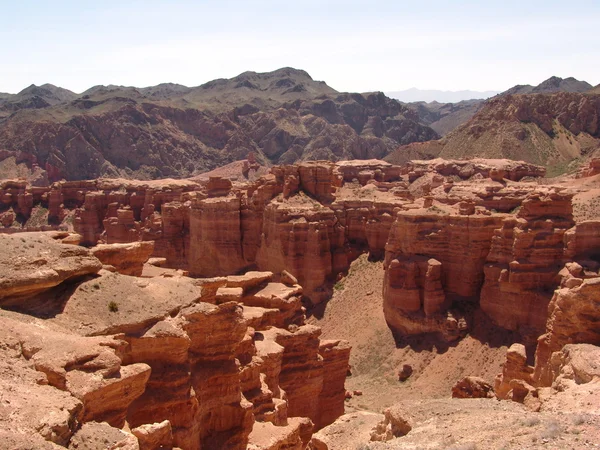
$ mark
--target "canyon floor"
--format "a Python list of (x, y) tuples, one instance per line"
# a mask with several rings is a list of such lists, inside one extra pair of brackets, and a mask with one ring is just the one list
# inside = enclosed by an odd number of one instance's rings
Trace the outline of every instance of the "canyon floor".
[[(366, 253), (352, 263), (348, 275), (335, 284), (333, 298), (321, 308), (324, 312), (316, 310), (308, 322), (322, 327), (325, 339), (337, 336), (350, 342), (353, 348), (350, 361), (353, 371), (346, 384), (349, 391), (361, 391), (363, 395), (355, 396), (347, 402), (347, 411), (360, 410), (378, 411), (390, 406), (399, 399), (440, 398), (448, 397), (453, 384), (463, 376), (476, 375), (492, 381), (501, 370), (510, 338), (502, 336), (503, 332), (489, 333), (483, 338), (470, 335), (453, 345), (428, 337), (417, 337), (396, 343), (385, 320), (383, 312), (383, 298), (381, 289), (384, 273), (382, 261), (369, 261)], [(412, 367), (414, 373), (404, 382), (399, 382), (398, 373), (406, 363)]]
[[(490, 399), (452, 399), (450, 393), (456, 381), (468, 375), (476, 375), (492, 383), (505, 361), (507, 348), (514, 337), (505, 331), (497, 330), (489, 321), (484, 323), (454, 346), (449, 346), (430, 338), (420, 338), (404, 343), (396, 343), (385, 321), (381, 288), (384, 273), (382, 261), (370, 261), (365, 253), (353, 262), (347, 275), (337, 283), (331, 300), (314, 311), (308, 322), (322, 327), (324, 339), (334, 336), (347, 340), (352, 346), (350, 361), (352, 375), (346, 379), (346, 389), (354, 395), (346, 401), (346, 414), (317, 435), (331, 450), (428, 449), (478, 450), (487, 449), (571, 449), (600, 448), (600, 417), (593, 411), (599, 396), (594, 392), (579, 404), (567, 394), (566, 403), (542, 412), (532, 412), (521, 404)], [(386, 442), (370, 442), (371, 431), (382, 419), (381, 412), (394, 405), (400, 405), (416, 424), (408, 435)], [(404, 382), (399, 381), (398, 374), (405, 363), (411, 365), (414, 373)]]

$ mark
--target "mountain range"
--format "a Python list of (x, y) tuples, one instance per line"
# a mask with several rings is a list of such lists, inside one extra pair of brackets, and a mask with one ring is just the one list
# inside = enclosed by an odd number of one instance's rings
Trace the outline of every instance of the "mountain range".
[(50, 181), (63, 178), (75, 180), (102, 177), (155, 178), (192, 176), (246, 157), (252, 151), (263, 165), (286, 164), (308, 159), (359, 159), (382, 158), (401, 145), (440, 137), (430, 128), (420, 123), (416, 112), (381, 93), (339, 93), (323, 82), (313, 80), (305, 71), (289, 68), (266, 73), (245, 72), (231, 79), (220, 79), (192, 88), (174, 84), (166, 84), (145, 88), (114, 86), (94, 86), (80, 95), (51, 85), (31, 86), (17, 94), (3, 96), (0, 102), (0, 177), (15, 176), (33, 168), (45, 170)]
[(304, 160), (324, 159), (331, 160), (383, 158), (393, 162), (440, 156), (466, 158), (478, 156), (515, 158), (546, 165), (560, 164), (595, 152), (600, 138), (599, 123), (600, 88), (575, 79), (552, 77), (537, 86), (519, 85), (486, 100), (465, 100), (457, 103), (417, 102), (404, 104), (381, 93), (339, 93), (322, 81), (313, 80), (306, 71), (284, 68), (268, 73), (245, 72), (231, 79), (218, 79), (196, 87), (167, 83), (151, 87), (95, 86), (80, 94), (48, 84), (28, 87), (17, 94), (0, 94), (0, 178), (40, 176), (47, 181), (87, 179), (105, 176), (147, 179), (193, 176), (246, 157), (252, 151), (263, 165), (288, 164)]
[[(429, 126), (442, 136), (445, 135), (470, 119), (479, 110), (486, 100), (474, 98), (470, 100), (464, 100), (456, 103), (422, 102), (417, 102), (407, 103), (407, 106), (415, 110), (419, 115), (423, 124)], [(511, 94), (548, 94), (560, 92), (578, 92), (576, 93), (592, 92), (593, 86), (584, 81), (579, 81), (572, 77), (563, 79), (555, 76), (553, 76), (536, 86), (528, 85), (517, 85), (496, 95), (503, 96)]]

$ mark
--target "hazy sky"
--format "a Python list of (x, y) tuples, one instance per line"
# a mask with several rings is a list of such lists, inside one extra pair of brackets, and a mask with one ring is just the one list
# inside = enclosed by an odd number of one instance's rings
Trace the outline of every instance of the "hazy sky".
[(97, 84), (148, 86), (172, 81), (193, 87), (215, 78), (229, 78), (247, 70), (268, 71), (287, 66), (304, 69), (315, 79), (325, 81), (339, 91), (390, 91), (410, 88), (454, 90), (503, 90), (515, 84), (536, 84), (553, 75), (583, 79), (595, 85), (600, 83), (600, 0), (565, 0), (393, 1), (374, 0), (232, 1), (77, 0), (59, 1), (0, 0), (0, 92), (16, 92), (31, 84), (51, 83), (79, 92)]

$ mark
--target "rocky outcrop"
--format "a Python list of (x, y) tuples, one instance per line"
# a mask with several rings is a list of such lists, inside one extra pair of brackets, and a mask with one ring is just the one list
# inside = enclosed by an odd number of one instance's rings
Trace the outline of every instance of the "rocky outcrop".
[(569, 386), (586, 384), (596, 382), (600, 379), (600, 346), (589, 344), (567, 344), (560, 351), (553, 354), (551, 363), (553, 382), (553, 386), (560, 390), (568, 389)]
[(591, 177), (600, 174), (600, 158), (593, 158), (584, 166), (578, 171), (577, 176), (578, 178), (582, 178)]
[(58, 285), (67, 280), (97, 273), (102, 268), (102, 264), (86, 249), (76, 246), (63, 244), (54, 240), (52, 236), (44, 233), (26, 233), (11, 235), (0, 234), (0, 244), (3, 249), (0, 255), (0, 302), (7, 306), (12, 298), (30, 296)]
[(402, 168), (402, 173), (409, 174), (414, 177), (421, 176), (429, 172), (434, 172), (446, 177), (458, 177), (464, 180), (469, 179), (475, 176), (480, 176), (484, 178), (490, 178), (496, 181), (501, 181), (505, 179), (513, 181), (519, 181), (526, 177), (535, 178), (544, 177), (546, 173), (546, 169), (544, 167), (523, 161), (517, 161), (509, 159), (488, 159), (474, 158), (467, 160), (459, 160), (436, 158), (436, 159), (424, 161), (420, 160), (413, 160), (406, 164)]
[(530, 194), (524, 202), (516, 217), (504, 220), (501, 228), (495, 232), (485, 269), (485, 280), (481, 293), (481, 307), (493, 320), (504, 328), (517, 331), (521, 330), (523, 335), (529, 335), (529, 340), (536, 339), (544, 330), (552, 290), (557, 284), (557, 276), (563, 264), (566, 255), (563, 241), (565, 234), (573, 225), (571, 201), (572, 193), (551, 192), (545, 195)]
[[(274, 282), (272, 272), (253, 272), (214, 279), (196, 280), (181, 276), (141, 278), (100, 270), (96, 275), (56, 286), (41, 287), (24, 299), (18, 292), (12, 292), (4, 299), (11, 302), (11, 308), (47, 319), (42, 321), (23, 314), (4, 312), (0, 313), (0, 351), (5, 352), (13, 371), (0, 370), (0, 384), (20, 377), (51, 389), (50, 399), (63, 405), (60, 413), (50, 420), (43, 414), (57, 414), (43, 403), (40, 419), (33, 412), (32, 437), (11, 432), (9, 442), (41, 442), (40, 449), (46, 440), (65, 446), (70, 440), (72, 448), (95, 448), (103, 442), (99, 435), (125, 448), (152, 449), (178, 447), (185, 449), (206, 448), (306, 448), (313, 431), (334, 421), (344, 410), (344, 384), (351, 347), (344, 341), (320, 341), (320, 328), (305, 324), (300, 285)], [(80, 248), (88, 256), (89, 250), (59, 243), (51, 237), (40, 234), (20, 234), (27, 244), (41, 238), (53, 248)], [(28, 421), (17, 408), (13, 423), (18, 429), (30, 430), (19, 423)], [(126, 421), (134, 434), (119, 431)], [(13, 261), (20, 248), (8, 247)], [(50, 263), (56, 269), (62, 261), (51, 259)], [(233, 292), (225, 297), (219, 291), (228, 289)], [(36, 395), (40, 389), (23, 386)], [(110, 249), (121, 247), (109, 244)]]
[(452, 388), (452, 398), (494, 398), (495, 396), (492, 385), (480, 377), (468, 376), (458, 381)]
[(154, 249), (154, 242), (150, 241), (144, 241), (142, 242), (134, 242), (122, 244), (101, 244), (91, 249), (91, 253), (105, 265), (113, 266), (118, 272), (125, 275), (142, 276), (143, 266), (148, 260)]
[[(82, 422), (105, 421), (118, 428), (123, 427), (128, 407), (144, 390), (151, 370), (147, 364), (133, 364), (127, 365), (123, 363), (123, 351), (127, 343), (113, 336), (101, 337), (80, 337), (69, 332), (17, 314), (4, 314), (0, 318), (2, 325), (1, 339), (4, 345), (14, 346), (5, 361), (13, 367), (9, 372), (3, 371), (3, 383), (16, 376), (22, 380), (13, 379), (15, 385), (31, 391), (31, 395), (37, 395), (37, 401), (30, 400), (40, 409), (28, 417), (27, 411), (19, 408), (18, 404), (25, 400), (18, 390), (7, 389), (3, 392), (13, 392), (17, 406), (13, 414), (24, 423), (16, 427), (14, 434), (19, 435), (18, 428), (34, 427), (33, 434), (40, 434), (44, 439), (65, 446)], [(29, 387), (26, 380), (38, 380)], [(47, 401), (58, 403), (50, 406)]]
[(515, 343), (507, 350), (506, 360), (503, 366), (502, 373), (497, 376), (495, 380), (494, 389), (496, 396), (500, 399), (510, 398), (511, 384), (512, 380), (521, 380), (531, 385), (534, 384), (532, 376), (533, 372), (533, 368), (527, 364), (527, 358), (526, 349), (523, 344)]
[(580, 286), (569, 288), (563, 288), (556, 290), (548, 308), (548, 320), (546, 326), (546, 332), (539, 338), (536, 353), (534, 379), (538, 383), (547, 387), (554, 380), (551, 363), (554, 352), (560, 352), (565, 345), (583, 343), (600, 345), (600, 331), (597, 326), (599, 316), (600, 286), (600, 278), (585, 279)]
[(372, 430), (371, 437), (371, 441), (388, 441), (397, 437), (405, 436), (407, 434), (412, 430), (412, 418), (409, 412), (405, 410), (398, 404), (384, 410), (384, 419)]
[(435, 211), (414, 209), (399, 212), (394, 223), (386, 246), (384, 290), (384, 311), (388, 324), (397, 335), (411, 334), (438, 333), (451, 340), (458, 338), (468, 328), (458, 306), (477, 299), (483, 278), (483, 269), (491, 244), (491, 237), (502, 220), (501, 216), (443, 214)]
[(173, 440), (171, 424), (168, 420), (162, 421), (164, 422), (149, 424), (145, 424), (133, 429), (132, 433), (138, 440), (140, 450), (159, 450), (164, 449), (171, 450), (173, 446)]

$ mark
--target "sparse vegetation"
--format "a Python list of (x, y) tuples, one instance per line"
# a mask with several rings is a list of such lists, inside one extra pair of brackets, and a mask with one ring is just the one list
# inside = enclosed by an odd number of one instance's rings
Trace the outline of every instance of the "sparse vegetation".
[(428, 211), (435, 212), (435, 213), (444, 215), (448, 213), (447, 212), (435, 205), (434, 205), (430, 207), (429, 206)]
[(539, 437), (543, 440), (548, 440), (555, 439), (561, 434), (562, 430), (559, 424), (555, 421), (551, 421), (545, 425), (544, 429), (539, 433)]
[(27, 223), (28, 226), (37, 227), (47, 224), (48, 209), (40, 205), (34, 208), (30, 217)]
[(539, 418), (535, 417), (527, 417), (520, 423), (523, 425), (528, 427), (532, 427), (536, 425), (540, 424), (540, 422)]
[(582, 414), (577, 414), (573, 416), (571, 420), (574, 426), (575, 425), (581, 425), (585, 423), (586, 421), (586, 417)]
[(118, 312), (119, 308), (117, 303), (115, 301), (111, 301), (108, 303), (108, 307), (109, 311), (114, 313)]

